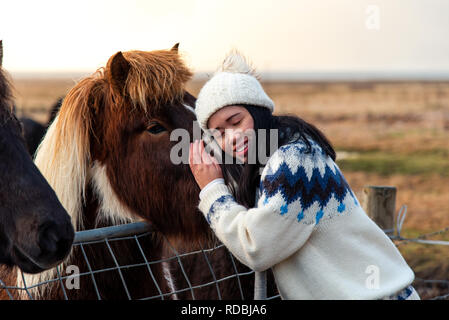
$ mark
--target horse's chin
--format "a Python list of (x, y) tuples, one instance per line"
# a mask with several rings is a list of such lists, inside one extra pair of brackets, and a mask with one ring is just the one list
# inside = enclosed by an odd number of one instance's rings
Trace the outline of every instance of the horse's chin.
[(22, 249), (14, 245), (13, 253), (14, 251), (14, 264), (18, 266), (24, 273), (34, 274), (42, 272), (56, 266), (58, 263), (51, 264), (49, 265), (38, 262), (32, 257), (28, 254)]

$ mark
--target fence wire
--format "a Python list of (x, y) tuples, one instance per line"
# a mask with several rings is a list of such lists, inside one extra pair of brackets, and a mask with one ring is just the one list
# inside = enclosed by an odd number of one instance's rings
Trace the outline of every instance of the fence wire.
[[(396, 228), (392, 230), (384, 230), (390, 239), (394, 241), (397, 247), (400, 247), (409, 244), (414, 243), (426, 245), (438, 245), (447, 246), (449, 245), (449, 241), (441, 240), (428, 240), (428, 238), (444, 235), (449, 232), (449, 227), (444, 228), (436, 231), (420, 235), (415, 238), (406, 238), (401, 235), (403, 224), (407, 215), (407, 205), (402, 205), (395, 218), (395, 222)], [(435, 290), (435, 285), (439, 286), (438, 292), (443, 290), (448, 293), (442, 294), (437, 294), (427, 299), (432, 300), (449, 300), (449, 280), (439, 279), (423, 279), (419, 277), (415, 277), (414, 284), (420, 286), (424, 285), (431, 286)], [(419, 286), (417, 290), (420, 294)]]
[[(222, 243), (210, 248), (204, 248), (188, 252), (178, 252), (166, 238), (163, 240), (172, 253), (158, 259), (152, 259), (148, 256), (142, 243), (148, 236), (151, 242), (153, 230), (149, 224), (142, 222), (128, 224), (78, 232), (77, 231), (72, 249), (80, 251), (86, 266), (86, 270), (74, 275), (73, 274), (65, 275), (60, 265), (53, 270), (54, 277), (34, 284), (27, 284), (27, 277), (19, 271), (18, 275), (21, 277), (23, 285), (9, 284), (0, 279), (0, 298), (3, 291), (3, 298), (10, 299), (22, 298), (29, 299), (36, 299), (40, 297), (35, 293), (38, 288), (48, 286), (54, 287), (58, 282), (59, 298), (68, 300), (74, 297), (71, 293), (72, 288), (68, 288), (67, 281), (75, 281), (84, 277), (90, 278), (94, 298), (102, 301), (104, 288), (100, 288), (99, 281), (100, 274), (116, 272), (115, 278), (110, 280), (119, 283), (124, 293), (119, 296), (124, 299), (153, 300), (178, 299), (181, 294), (182, 298), (196, 299), (196, 290), (209, 287), (209, 292), (214, 291), (213, 298), (223, 300), (223, 291), (220, 284), (231, 279), (235, 280), (239, 294), (239, 299), (245, 299), (244, 291), (249, 291), (242, 284), (242, 278), (251, 277), (254, 281), (254, 295), (248, 298), (272, 300), (281, 298), (278, 293), (267, 297), (267, 282), (266, 273), (258, 273), (251, 270), (247, 272), (239, 272), (234, 257), (226, 249)], [(396, 230), (384, 230), (390, 238), (399, 246), (409, 243), (416, 243), (430, 245), (449, 245), (449, 241), (426, 240), (430, 237), (443, 234), (449, 231), (449, 227), (414, 238), (406, 238), (401, 235), (403, 223), (407, 213), (407, 207), (403, 205), (396, 216)], [(130, 272), (137, 268), (145, 268), (147, 273), (146, 280), (141, 286), (154, 285), (154, 294), (142, 297), (136, 297), (127, 282)], [(192, 283), (188, 270), (192, 267), (182, 262), (186, 257), (201, 257), (206, 264), (208, 273), (211, 279), (198, 284)], [(114, 243), (121, 241), (130, 241), (135, 243), (142, 260), (134, 263), (120, 264), (120, 256), (127, 253), (114, 251)], [(217, 273), (217, 265), (212, 264), (209, 254), (219, 250), (225, 250), (232, 264), (232, 274), (220, 277)], [(166, 285), (170, 280), (166, 273), (163, 278), (155, 274), (154, 268), (159, 264), (177, 264), (177, 276), (183, 278), (184, 287)], [(425, 279), (415, 277), (414, 285), (424, 286), (438, 286), (440, 291), (444, 289), (447, 293), (435, 295), (429, 298), (435, 300), (449, 300), (449, 280)], [(89, 246), (103, 244), (112, 259), (112, 265), (104, 268), (95, 267), (90, 261), (95, 258), (95, 251), (89, 250)], [(107, 298), (111, 298), (112, 293), (108, 292)], [(84, 297), (80, 295), (75, 297)]]
[[(0, 278), (0, 295), (3, 290), (5, 296), (10, 299), (23, 298), (32, 300), (40, 298), (35, 292), (39, 287), (52, 286), (59, 282), (58, 288), (61, 292), (57, 295), (52, 292), (52, 296), (58, 296), (65, 300), (69, 300), (72, 295), (68, 293), (74, 289), (67, 289), (66, 281), (73, 281), (86, 277), (90, 278), (95, 298), (101, 301), (104, 297), (102, 293), (104, 289), (100, 288), (98, 277), (103, 273), (110, 272), (117, 272), (118, 276), (115, 280), (119, 282), (125, 293), (125, 299), (151, 300), (156, 299), (176, 299), (178, 295), (188, 293), (187, 299), (196, 299), (195, 290), (207, 287), (215, 288), (214, 298), (222, 299), (222, 291), (219, 284), (234, 279), (237, 286), (238, 298), (245, 299), (244, 291), (248, 290), (242, 286), (241, 279), (245, 277), (254, 277), (255, 272), (251, 270), (247, 272), (239, 272), (235, 262), (235, 258), (227, 251), (222, 243), (210, 248), (202, 248), (191, 252), (179, 253), (167, 239), (163, 239), (172, 253), (160, 259), (153, 260), (148, 257), (142, 244), (142, 239), (152, 236), (153, 231), (150, 225), (141, 222), (77, 232), (75, 238), (72, 251), (78, 249), (82, 254), (87, 270), (74, 275), (64, 275), (60, 267), (56, 267), (53, 278), (34, 284), (27, 283), (27, 278), (20, 270), (18, 273), (22, 280), (23, 285), (7, 284)], [(134, 297), (124, 274), (138, 267), (147, 269), (147, 282), (141, 286), (155, 285), (156, 294), (143, 297)], [(192, 284), (186, 269), (191, 266), (184, 266), (182, 259), (193, 256), (202, 257), (206, 264), (212, 280), (199, 284)], [(175, 262), (187, 286), (182, 288), (170, 287), (170, 291), (164, 292), (163, 287), (166, 287), (167, 276), (157, 277), (154, 272), (154, 267), (161, 264)], [(129, 264), (120, 264), (118, 255), (128, 254), (124, 252), (114, 252), (113, 244), (119, 241), (131, 241), (136, 245), (143, 261)], [(216, 273), (217, 265), (212, 264), (208, 254), (221, 249), (225, 250), (232, 264), (232, 274), (220, 277)], [(96, 268), (91, 264), (92, 252), (87, 247), (100, 244), (105, 245), (113, 262), (112, 266), (105, 268)], [(273, 299), (279, 298), (279, 294), (268, 298)], [(84, 290), (80, 288), (75, 290)]]

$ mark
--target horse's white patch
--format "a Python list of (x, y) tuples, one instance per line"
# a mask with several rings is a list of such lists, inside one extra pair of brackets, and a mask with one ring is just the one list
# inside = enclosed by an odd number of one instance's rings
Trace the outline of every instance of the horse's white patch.
[[(127, 208), (120, 202), (112, 188), (106, 173), (106, 167), (96, 162), (95, 162), (91, 171), (93, 175), (91, 179), (94, 190), (98, 197), (100, 206), (97, 218), (97, 223), (107, 220), (115, 225), (120, 224), (135, 222), (142, 219), (138, 217)], [(172, 292), (176, 292), (176, 289), (169, 265), (167, 262), (162, 262), (163, 274), (168, 284), (171, 293)], [(175, 293), (171, 296), (173, 300), (178, 300), (178, 295)]]
[(195, 112), (194, 108), (186, 104), (183, 104), (185, 108), (189, 110), (193, 113), (195, 114)]
[(108, 222), (114, 225), (129, 223), (143, 220), (126, 207), (118, 198), (110, 183), (108, 176), (107, 178), (106, 166), (101, 164), (97, 161), (95, 161), (93, 166), (90, 171), (90, 179), (94, 192), (98, 197), (99, 205), (99, 209), (96, 221), (96, 226), (101, 222)]
[[(174, 283), (173, 278), (171, 274), (170, 268), (168, 263), (164, 261), (163, 263), (162, 261), (162, 265), (164, 277), (166, 280), (168, 284), (171, 293), (172, 292), (176, 292), (176, 288)], [(176, 293), (175, 293), (171, 296), (173, 300), (179, 300), (179, 299)]]

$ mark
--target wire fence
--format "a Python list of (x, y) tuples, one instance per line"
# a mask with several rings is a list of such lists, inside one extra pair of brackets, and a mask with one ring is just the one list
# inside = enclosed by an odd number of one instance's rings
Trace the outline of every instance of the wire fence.
[[(444, 228), (436, 231), (420, 235), (414, 238), (407, 238), (402, 236), (402, 230), (403, 224), (407, 215), (407, 205), (402, 205), (395, 218), (396, 226), (395, 230), (384, 230), (391, 240), (393, 240), (398, 248), (399, 248), (408, 244), (415, 243), (425, 245), (430, 245), (449, 246), (449, 241), (441, 240), (430, 240), (427, 238), (444, 235), (449, 232), (449, 227)], [(419, 277), (415, 277), (414, 284), (418, 287), (417, 290), (419, 292), (420, 287), (425, 286), (433, 287), (435, 286), (439, 287), (434, 289), (441, 293), (433, 296), (427, 297), (428, 300), (445, 300), (449, 299), (449, 280), (441, 279), (424, 279)], [(441, 292), (446, 292), (442, 294)]]
[[(179, 299), (181, 294), (188, 299), (196, 299), (195, 290), (208, 287), (207, 295), (219, 300), (223, 298), (220, 284), (233, 279), (235, 284), (234, 293), (230, 298), (249, 299), (248, 294), (243, 293), (248, 290), (242, 284), (242, 278), (253, 278), (256, 273), (251, 270), (244, 272), (238, 270), (236, 260), (226, 249), (222, 243), (210, 248), (181, 253), (177, 252), (167, 239), (163, 240), (172, 253), (163, 258), (155, 260), (150, 259), (142, 243), (142, 239), (154, 240), (151, 236), (154, 231), (149, 224), (142, 222), (128, 224), (77, 232), (75, 238), (72, 251), (77, 249), (83, 256), (87, 271), (64, 276), (60, 266), (55, 268), (52, 278), (32, 284), (27, 283), (27, 278), (21, 271), (17, 271), (23, 285), (4, 283), (0, 278), (0, 293), (4, 291), (3, 296), (12, 299), (38, 299), (43, 297), (38, 288), (54, 287), (61, 292), (54, 292), (53, 288), (50, 296), (58, 299), (85, 298), (103, 300), (105, 297), (104, 290), (101, 286), (99, 277), (102, 273), (115, 272), (119, 275), (113, 280), (119, 282), (112, 286), (117, 292), (117, 296), (110, 292), (106, 293), (106, 299), (117, 298), (145, 300), (160, 299)], [(185, 266), (182, 259), (196, 255), (203, 258), (207, 266), (209, 275), (202, 278), (211, 280), (198, 284), (193, 284), (186, 270), (191, 266)], [(129, 275), (135, 268), (146, 268), (147, 272), (146, 277), (139, 276), (141, 285), (154, 288), (154, 294), (146, 296), (134, 297), (130, 286), (127, 282), (125, 272)], [(133, 241), (142, 258), (139, 262), (128, 264), (120, 264), (118, 254), (128, 254), (124, 252), (114, 252), (113, 243), (122, 241)], [(220, 278), (216, 269), (217, 265), (212, 263), (208, 254), (218, 250), (225, 250), (232, 264), (232, 273)], [(91, 262), (92, 256), (95, 252), (86, 248), (89, 246), (99, 244), (105, 245), (114, 264), (106, 268), (95, 268)], [(179, 288), (169, 284), (172, 279), (166, 274), (162, 277), (154, 272), (155, 266), (175, 262), (178, 268), (170, 268), (178, 271), (187, 286)], [(88, 288), (93, 290), (94, 294), (77, 293), (73, 295), (72, 290), (83, 290), (82, 285), (74, 288), (66, 283), (88, 276), (92, 285)], [(279, 298), (279, 294), (268, 298), (273, 299)], [(50, 295), (44, 295), (47, 299)], [(118, 289), (120, 284), (122, 290)], [(266, 291), (266, 287), (261, 289)], [(204, 299), (204, 295), (200, 298)]]
[[(209, 248), (180, 253), (166, 238), (162, 239), (171, 253), (157, 259), (149, 257), (143, 243), (147, 241), (155, 241), (151, 234), (155, 232), (149, 224), (142, 222), (128, 224), (77, 232), (74, 240), (73, 249), (78, 251), (85, 261), (85, 270), (72, 274), (65, 274), (60, 265), (54, 269), (51, 278), (35, 283), (28, 283), (29, 279), (19, 271), (18, 275), (22, 280), (13, 284), (4, 282), (0, 278), (0, 295), (3, 291), (3, 298), (12, 299), (37, 299), (42, 298), (39, 288), (53, 287), (51, 295), (44, 295), (44, 298), (52, 297), (66, 300), (83, 298), (94, 299), (135, 299), (144, 300), (161, 299), (197, 299), (197, 290), (206, 289), (207, 295), (199, 298), (227, 299), (223, 294), (227, 287), (220, 285), (233, 279), (235, 294), (231, 298), (246, 299), (280, 299), (279, 294), (267, 294), (267, 274), (255, 272), (251, 270), (245, 271), (238, 270), (236, 260), (221, 243)], [(397, 213), (395, 230), (384, 230), (397, 246), (402, 246), (411, 243), (417, 243), (427, 245), (449, 245), (449, 241), (435, 240), (429, 240), (430, 237), (444, 234), (449, 231), (449, 227), (414, 238), (406, 238), (401, 235), (403, 225), (407, 212), (407, 207), (403, 205)], [(416, 277), (414, 283), (418, 288), (422, 286), (437, 286), (442, 294), (438, 294), (428, 298), (434, 300), (444, 300), (449, 299), (449, 280), (441, 279), (424, 279)], [(121, 264), (119, 255), (128, 254), (124, 252), (116, 252), (115, 243), (123, 241), (132, 242), (142, 258), (132, 263)], [(205, 265), (208, 276), (200, 277), (204, 281), (196, 284), (192, 280), (191, 266), (186, 264), (185, 259), (194, 256), (204, 259), (202, 267), (205, 276)], [(220, 265), (212, 261), (210, 254), (223, 249), (232, 263), (232, 272), (224, 276), (218, 272)], [(95, 250), (88, 247), (100, 244), (105, 247), (110, 256), (112, 263), (106, 267), (96, 267), (92, 261), (95, 257)], [(146, 269), (146, 275), (141, 277), (142, 269), (138, 273), (141, 286), (152, 287), (152, 293), (144, 296), (135, 294), (135, 284), (129, 284), (128, 281), (136, 268)], [(83, 278), (91, 284), (86, 288), (92, 292), (87, 293), (81, 291), (86, 289), (84, 285), (73, 288), (73, 284)], [(162, 269), (169, 264), (173, 266), (169, 268), (173, 274), (167, 274), (167, 269), (158, 273), (155, 266), (162, 265)], [(100, 277), (105, 273), (109, 274), (106, 278), (115, 283), (104, 288), (104, 277)], [(247, 280), (253, 281), (252, 293), (248, 294)], [(177, 277), (176, 285), (170, 282), (174, 281), (173, 276)], [(179, 282), (185, 286), (178, 286)], [(79, 291), (73, 295), (74, 290)]]

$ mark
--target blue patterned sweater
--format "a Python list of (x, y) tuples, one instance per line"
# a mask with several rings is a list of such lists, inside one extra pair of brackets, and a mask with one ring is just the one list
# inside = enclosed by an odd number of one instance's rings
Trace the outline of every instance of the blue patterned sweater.
[[(260, 271), (272, 268), (281, 297), (288, 299), (377, 299), (393, 295), (408, 286), (414, 279), (413, 273), (395, 246), (379, 227), (367, 216), (336, 163), (328, 157), (316, 142), (309, 138), (311, 148), (302, 140), (282, 146), (270, 157), (262, 173), (257, 196), (257, 207), (248, 209), (237, 203), (225, 183), (216, 183), (204, 189), (198, 206), (217, 236), (240, 261), (256, 271)], [(373, 270), (378, 271), (372, 280), (369, 273)]]

